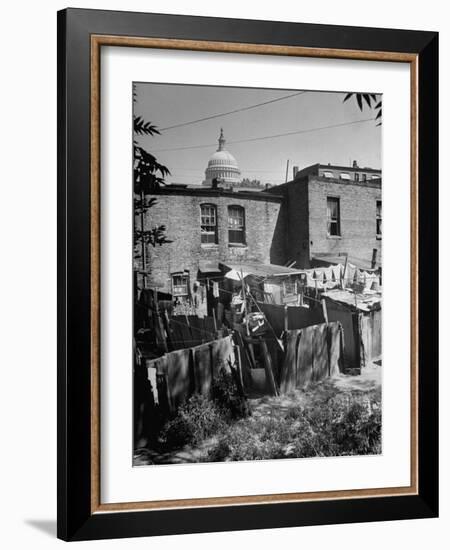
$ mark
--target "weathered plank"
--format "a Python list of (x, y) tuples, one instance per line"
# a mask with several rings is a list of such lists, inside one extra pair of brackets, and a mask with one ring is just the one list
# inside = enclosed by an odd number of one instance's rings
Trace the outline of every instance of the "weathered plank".
[(327, 324), (323, 324), (313, 327), (313, 358), (312, 381), (317, 382), (327, 377), (329, 373), (328, 343), (327, 332)]
[(205, 396), (210, 395), (212, 383), (211, 355), (209, 343), (193, 348), (193, 362), (194, 384), (195, 392)]
[(176, 409), (188, 399), (192, 393), (190, 359), (191, 352), (188, 348), (167, 353), (167, 372), (168, 386), (171, 402), (171, 407)]
[(301, 330), (293, 330), (286, 333), (285, 357), (281, 371), (280, 382), (280, 393), (287, 393), (295, 389), (296, 385), (297, 354), (298, 340)]

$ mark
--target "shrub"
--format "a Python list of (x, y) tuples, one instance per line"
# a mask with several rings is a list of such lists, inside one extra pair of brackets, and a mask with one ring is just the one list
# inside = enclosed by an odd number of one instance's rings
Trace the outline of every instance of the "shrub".
[(212, 398), (224, 412), (229, 419), (236, 419), (243, 418), (249, 415), (249, 409), (247, 401), (244, 395), (239, 391), (236, 379), (237, 373), (227, 372), (223, 366), (219, 369), (218, 376), (213, 380), (212, 389)]
[(299, 406), (288, 409), (284, 416), (275, 416), (244, 419), (231, 425), (221, 436), (215, 446), (209, 452), (207, 461), (272, 459), (277, 458), (293, 458), (375, 454), (381, 452), (381, 410), (378, 395), (333, 396), (329, 399), (324, 398), (305, 407)]
[(185, 404), (180, 407), (175, 417), (168, 421), (164, 427), (160, 435), (160, 440), (162, 444), (170, 448), (177, 448), (188, 444), (197, 445), (207, 438), (224, 429), (226, 425), (225, 416), (222, 409), (214, 402), (200, 395), (196, 394), (191, 397)]

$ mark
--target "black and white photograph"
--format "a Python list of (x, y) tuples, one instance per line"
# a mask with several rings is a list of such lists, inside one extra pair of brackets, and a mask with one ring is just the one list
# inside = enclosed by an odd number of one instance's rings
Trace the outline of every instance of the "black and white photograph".
[(241, 88), (135, 82), (133, 86), (134, 286), (134, 466), (381, 454), (382, 450), (382, 354), (382, 173), (381, 169), (382, 95), (377, 93)]

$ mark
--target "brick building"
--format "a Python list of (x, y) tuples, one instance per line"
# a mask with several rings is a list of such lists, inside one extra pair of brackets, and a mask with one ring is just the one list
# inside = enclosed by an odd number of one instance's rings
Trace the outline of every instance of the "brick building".
[(300, 170), (294, 167), (294, 180), (272, 188), (267, 191), (283, 195), (284, 199), (281, 214), (284, 219), (285, 240), (284, 261), (295, 261), (298, 267), (307, 268), (325, 264), (342, 262), (342, 256), (347, 255), (352, 262), (361, 267), (371, 267), (373, 258), (380, 266), (382, 243), (382, 206), (381, 171), (368, 168), (360, 168), (355, 161), (351, 167), (316, 164)]
[(146, 213), (146, 229), (162, 224), (166, 226), (166, 236), (171, 242), (162, 246), (148, 247), (149, 274), (147, 280), (148, 285), (182, 300), (192, 295), (195, 281), (218, 280), (224, 273), (223, 264), (253, 263), (258, 264), (294, 265), (298, 268), (306, 268), (333, 263), (342, 263), (344, 254), (353, 263), (363, 268), (371, 267), (375, 249), (377, 265), (381, 264), (381, 238), (382, 224), (381, 171), (360, 167), (354, 162), (352, 167), (316, 164), (301, 170), (294, 169), (294, 180), (262, 190), (238, 190), (216, 183), (211, 186), (168, 185), (155, 192), (156, 204)]
[(169, 185), (154, 193), (156, 204), (147, 212), (146, 229), (162, 224), (166, 226), (166, 237), (173, 242), (160, 246), (148, 248), (148, 262), (150, 269), (148, 285), (182, 298), (191, 293), (195, 281), (209, 278), (214, 279), (219, 277), (221, 272), (220, 263), (252, 262), (262, 264), (270, 264), (272, 257), (271, 251), (282, 248), (275, 240), (283, 237), (283, 232), (278, 231), (279, 214), (283, 197), (274, 193), (268, 193), (264, 191), (235, 191), (222, 188), (190, 187), (183, 185)]

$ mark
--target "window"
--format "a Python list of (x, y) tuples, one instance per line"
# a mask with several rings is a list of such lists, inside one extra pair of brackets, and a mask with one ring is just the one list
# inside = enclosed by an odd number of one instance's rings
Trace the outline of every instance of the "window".
[(217, 236), (217, 209), (215, 205), (207, 204), (203, 204), (201, 207), (201, 244), (217, 244), (218, 241)]
[(359, 181), (359, 173), (355, 173), (354, 176), (355, 181)]
[(367, 174), (363, 173), (362, 176), (362, 181), (367, 181)]
[(340, 173), (339, 179), (340, 178), (342, 180), (350, 180), (350, 176), (349, 173)]
[(340, 199), (333, 197), (327, 197), (327, 231), (329, 236), (340, 236)]
[(324, 171), (323, 173), (323, 177), (328, 178), (333, 178), (334, 176), (333, 172), (329, 171)]
[(239, 206), (228, 206), (228, 235), (230, 244), (245, 244), (245, 215), (244, 208)]
[(172, 276), (172, 293), (174, 297), (184, 297), (188, 296), (188, 288), (189, 276), (185, 274), (176, 274)]
[(382, 234), (382, 202), (383, 201), (380, 200), (376, 201), (376, 234), (377, 238), (381, 238)]

